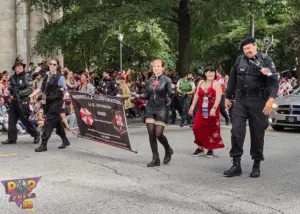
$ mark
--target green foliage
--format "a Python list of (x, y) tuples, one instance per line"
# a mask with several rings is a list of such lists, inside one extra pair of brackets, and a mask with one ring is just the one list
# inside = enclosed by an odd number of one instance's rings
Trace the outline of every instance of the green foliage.
[[(152, 58), (162, 58), (166, 61), (167, 67), (173, 69), (178, 52), (178, 8), (179, 0), (147, 0), (46, 0), (44, 6), (50, 10), (54, 10), (64, 7), (64, 15), (63, 19), (49, 25), (38, 34), (35, 50), (39, 53), (50, 55), (55, 48), (62, 48), (66, 63), (74, 70), (88, 69), (98, 71), (105, 67), (119, 68), (119, 48), (120, 44), (117, 38), (119, 33), (124, 33), (123, 50), (123, 56), (124, 68), (133, 68), (139, 70), (147, 69)], [(254, 15), (255, 21), (255, 33), (260, 49), (264, 51), (264, 46), (262, 41), (265, 36), (274, 36), (275, 42), (269, 52), (279, 70), (290, 69), (294, 64), (294, 57), (296, 52), (300, 52), (300, 12), (300, 0), (189, 0), (189, 12), (191, 16), (191, 34), (189, 50), (189, 61), (194, 71), (211, 63), (219, 66), (228, 73), (237, 56), (241, 53), (239, 47), (240, 41), (249, 34), (250, 15)], [(23, 0), (32, 5), (41, 5), (39, 0)]]
[[(63, 19), (51, 24), (41, 31), (38, 36), (35, 50), (39, 53), (48, 55), (51, 54), (53, 49), (60, 47), (66, 56), (67, 65), (77, 64), (82, 70), (85, 66), (91, 70), (98, 69), (109, 66), (115, 68), (119, 68), (119, 48), (118, 33), (124, 33), (123, 50), (124, 67), (132, 67), (137, 66), (137, 68), (145, 66), (145, 62), (149, 62), (153, 58), (164, 58), (168, 67), (174, 67), (174, 58), (169, 45), (170, 42), (167, 35), (156, 21), (147, 17), (136, 19), (131, 18), (133, 8), (131, 4), (124, 8), (118, 7), (109, 7), (103, 4), (95, 5), (83, 5), (71, 8), (66, 11)], [(78, 60), (83, 62), (78, 64)]]

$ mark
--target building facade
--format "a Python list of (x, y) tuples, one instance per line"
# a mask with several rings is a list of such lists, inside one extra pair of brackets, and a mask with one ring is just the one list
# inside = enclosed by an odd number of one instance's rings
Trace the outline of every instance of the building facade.
[[(36, 55), (33, 51), (33, 48), (35, 44), (35, 39), (38, 33), (43, 27), (51, 22), (56, 20), (62, 17), (62, 11), (50, 13), (45, 10), (46, 6), (42, 4), (31, 8), (28, 8), (27, 4), (21, 0), (0, 0), (0, 71), (6, 70), (10, 72), (15, 59), (19, 56), (28, 66), (29, 62), (34, 62), (36, 66), (36, 64), (46, 59), (41, 56)], [(63, 65), (63, 59), (61, 55), (55, 55), (51, 57), (58, 58)]]

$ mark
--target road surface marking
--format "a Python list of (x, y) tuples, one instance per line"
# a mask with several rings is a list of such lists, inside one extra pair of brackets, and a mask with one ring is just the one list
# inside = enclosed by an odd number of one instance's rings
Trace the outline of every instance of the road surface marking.
[(16, 156), (16, 154), (0, 154), (0, 157), (5, 157), (12, 156)]

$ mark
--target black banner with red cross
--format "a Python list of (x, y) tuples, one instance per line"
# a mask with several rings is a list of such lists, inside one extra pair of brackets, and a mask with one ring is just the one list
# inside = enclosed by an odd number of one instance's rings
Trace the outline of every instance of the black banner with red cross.
[(101, 95), (91, 95), (83, 93), (77, 92), (69, 92), (72, 100), (72, 102), (76, 116), (79, 129), (79, 135), (84, 138), (116, 147), (132, 151), (129, 138), (127, 123), (122, 98), (118, 97), (105, 96)]

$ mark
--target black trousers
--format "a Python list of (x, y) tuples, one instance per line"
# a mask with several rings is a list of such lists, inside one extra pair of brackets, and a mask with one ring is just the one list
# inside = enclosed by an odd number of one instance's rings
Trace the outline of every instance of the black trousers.
[(191, 120), (191, 118), (188, 113), (189, 113), (189, 110), (191, 105), (192, 97), (188, 96), (182, 96), (180, 97), (179, 98), (182, 108), (182, 113), (181, 118), (182, 116), (181, 122), (184, 123), (186, 121), (188, 121), (189, 124)]
[(44, 131), (41, 137), (41, 138), (43, 142), (47, 142), (51, 136), (52, 133), (54, 128), (56, 128), (56, 134), (62, 138), (60, 139), (64, 139), (66, 138), (66, 134), (62, 123), (62, 119), (60, 115), (62, 108), (63, 101), (56, 101), (49, 104), (48, 102), (48, 105), (46, 100), (46, 104), (44, 108), (44, 113), (46, 117), (45, 119), (44, 126)]
[(264, 99), (257, 97), (246, 98), (239, 94), (236, 98), (231, 110), (232, 115), (231, 122), (232, 122), (231, 139), (232, 147), (230, 152), (230, 156), (234, 158), (240, 158), (243, 154), (243, 146), (245, 138), (246, 132), (246, 125), (247, 119), (249, 122), (250, 133), (251, 141), (250, 154), (254, 160), (264, 160), (263, 150), (264, 148), (264, 141), (265, 131), (268, 126), (268, 116), (264, 115), (263, 111), (266, 101)]
[(178, 96), (174, 96), (172, 99), (170, 107), (172, 114), (172, 122), (175, 123), (176, 119), (176, 109), (181, 117), (182, 115), (182, 109)]
[(31, 114), (30, 107), (29, 109), (29, 104), (22, 104), (20, 108), (20, 105), (16, 102), (18, 101), (14, 101), (10, 104), (8, 112), (8, 140), (11, 141), (16, 141), (17, 139), (17, 130), (16, 125), (19, 120), (23, 123), (22, 124), (26, 127), (28, 133), (33, 137), (35, 137), (39, 135), (39, 133), (29, 119), (29, 117)]
[(220, 112), (223, 117), (227, 120), (229, 120), (229, 117), (226, 111), (225, 102), (225, 95), (223, 95), (221, 96), (220, 107)]

